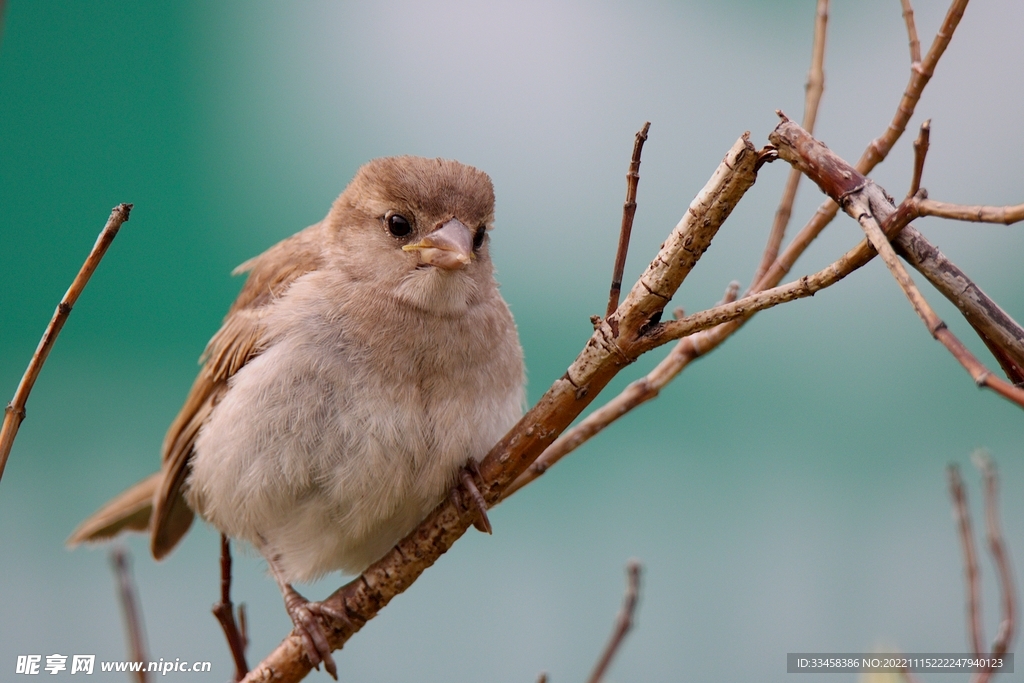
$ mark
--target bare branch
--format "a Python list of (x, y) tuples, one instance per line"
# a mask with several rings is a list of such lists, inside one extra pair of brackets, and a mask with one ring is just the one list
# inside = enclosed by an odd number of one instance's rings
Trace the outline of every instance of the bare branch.
[(1008, 368), (1008, 363), (1002, 360), (1003, 356), (1017, 368), (1024, 368), (1024, 329), (978, 286), (915, 228), (908, 225), (893, 239), (893, 246), (901, 257), (928, 279), (933, 286), (957, 307), (990, 348), (998, 347), (997, 357), (1004, 368)]
[[(524, 486), (543, 475), (550, 467), (627, 412), (641, 404), (657, 397), (662, 389), (684, 368), (687, 347), (681, 341), (653, 370), (644, 377), (631, 383), (624, 391), (590, 414), (576, 425), (562, 433), (541, 455), (536, 461), (507, 488), (503, 495), (504, 500)], [(740, 283), (733, 281), (728, 287), (720, 305), (735, 302)]]
[[(756, 179), (756, 165), (761, 157), (745, 135), (732, 148), (616, 312), (598, 326), (590, 340), (566, 372), (479, 464), (481, 479), (479, 489), (489, 505), (498, 501), (506, 487), (513, 482), (595, 397), (615, 375), (641, 353), (640, 338), (659, 319), (665, 306), (699, 259), (737, 202)], [(438, 505), (418, 527), (355, 580), (336, 591), (324, 604), (350, 616), (350, 623), (328, 623), (328, 638), (334, 650), (340, 647), (394, 597), (408, 588), (425, 569), (433, 564), (469, 527), (473, 516), (460, 510), (450, 497)], [(298, 637), (293, 632), (246, 677), (245, 681), (298, 681), (311, 670)]]
[(620, 230), (620, 234), (613, 271), (613, 275), (605, 318), (612, 315), (618, 306), (624, 269), (636, 207), (636, 198), (639, 179), (639, 170), (643, 145), (647, 139), (650, 126), (650, 122), (646, 122), (640, 131), (636, 133), (632, 158), (626, 175), (627, 183), (627, 190)]
[(640, 579), (642, 568), (641, 564), (636, 560), (632, 560), (626, 565), (627, 581), (627, 586), (621, 609), (618, 615), (612, 635), (587, 683), (600, 683), (611, 662), (634, 623), (634, 617), (639, 597)]
[(884, 134), (872, 142), (856, 165), (857, 170), (866, 175), (879, 162), (884, 159), (903, 132), (913, 113), (924, 87), (933, 75), (935, 67), (947, 47), (968, 3), (968, 0), (954, 0), (949, 8), (942, 24), (934, 39), (928, 52), (923, 61), (912, 63), (910, 83), (905, 91), (893, 120)]
[(967, 596), (967, 625), (972, 652), (979, 657), (983, 651), (983, 637), (981, 617), (980, 586), (980, 577), (974, 545), (974, 539), (966, 495), (959, 469), (955, 464), (950, 464), (947, 469), (950, 491), (964, 555), (964, 566)]
[[(145, 641), (144, 625), (141, 616), (136, 592), (132, 578), (129, 558), (123, 547), (115, 546), (111, 551), (110, 557), (118, 588), (118, 592), (124, 618), (130, 659), (136, 662), (144, 662), (149, 661)], [(148, 679), (147, 671), (142, 670), (135, 672), (135, 677), (138, 683), (147, 683)]]
[(894, 238), (893, 245), (897, 253), (920, 272), (949, 300), (954, 303), (997, 360), (1009, 379), (1019, 386), (1024, 384), (1024, 330), (954, 264), (925, 239), (923, 235), (907, 223), (918, 215), (915, 200), (903, 201), (885, 225), (886, 234)]
[(897, 211), (885, 192), (872, 181), (864, 177), (780, 112), (783, 120), (769, 137), (779, 150), (780, 157), (799, 168), (820, 186), (823, 191), (835, 200), (842, 202), (844, 210), (862, 226), (871, 244), (883, 259), (931, 334), (944, 345), (968, 372), (979, 386), (987, 387), (1024, 408), (1024, 391), (992, 375), (952, 333), (935, 313), (916, 287), (900, 261), (880, 225)]
[[(989, 549), (996, 567), (1002, 606), (1002, 620), (992, 647), (991, 656), (999, 657), (1007, 653), (1014, 636), (1016, 616), (1016, 601), (1014, 583), (1008, 552), (1003, 539), (998, 508), (998, 477), (994, 463), (985, 451), (976, 451), (971, 458), (981, 472), (983, 478), (987, 536)], [(979, 683), (985, 683), (992, 675), (991, 668), (979, 673), (975, 680)]]
[(907, 195), (908, 199), (917, 194), (919, 189), (922, 176), (925, 159), (929, 148), (931, 119), (927, 119), (921, 125), (918, 138), (914, 142), (913, 146), (915, 154), (915, 161), (911, 185)]
[(241, 681), (249, 671), (245, 656), (245, 650), (247, 646), (247, 638), (245, 630), (244, 608), (239, 606), (239, 620), (242, 626), (236, 621), (234, 609), (230, 596), (232, 577), (232, 562), (229, 538), (222, 532), (221, 537), (221, 557), (220, 561), (221, 575), (221, 594), (220, 601), (213, 606), (212, 611), (220, 624), (224, 633), (236, 668), (235, 681)]
[(921, 59), (920, 44), (914, 18), (914, 12), (910, 0), (901, 0), (902, 12), (908, 35), (911, 63), (913, 65), (919, 63)]
[[(823, 68), (829, 5), (828, 0), (818, 0), (817, 4), (811, 64), (806, 85), (803, 127), (807, 130), (813, 132), (817, 114), (824, 87), (824, 72)], [(751, 282), (756, 284), (777, 258), (791, 215), (796, 194), (802, 174), (795, 169), (791, 169), (776, 212), (770, 234), (759, 266)]]
[(1024, 203), (1012, 206), (995, 206), (963, 205), (941, 202), (925, 198), (911, 198), (917, 216), (933, 216), (962, 221), (972, 222), (995, 223), (1009, 225), (1024, 220)]
[(54, 344), (74, 305), (123, 223), (129, 219), (132, 204), (121, 204), (115, 207), (86, 260), (59, 304), (44, 333), (11, 401), (6, 408), (3, 424), (0, 430), (0, 479), (3, 474), (15, 437), (26, 414), (25, 406), (35, 382)]

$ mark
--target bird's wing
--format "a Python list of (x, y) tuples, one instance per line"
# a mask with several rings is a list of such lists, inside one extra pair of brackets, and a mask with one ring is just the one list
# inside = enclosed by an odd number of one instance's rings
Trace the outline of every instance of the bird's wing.
[(229, 378), (263, 350), (266, 338), (263, 321), (268, 305), (302, 275), (321, 267), (321, 224), (316, 224), (278, 244), (238, 267), (234, 273), (250, 272), (249, 276), (220, 329), (209, 342), (200, 360), (202, 367), (178, 415), (169, 429), (163, 443), (161, 471), (140, 482), (110, 501), (81, 524), (68, 539), (68, 545), (107, 539), (126, 529), (151, 530), (151, 550), (158, 559), (164, 556), (174, 547), (190, 526), (194, 515), (183, 500), (182, 487), (187, 477), (194, 443), (201, 427), (227, 389)]
[(219, 330), (209, 342), (200, 360), (203, 365), (178, 415), (164, 438), (160, 485), (153, 498), (153, 514), (150, 527), (152, 553), (158, 560), (170, 552), (190, 526), (194, 514), (184, 500), (182, 488), (190, 469), (189, 463), (198, 432), (228, 388), (228, 379), (263, 350), (266, 336), (263, 321), (270, 303), (284, 292), (298, 277), (319, 267), (321, 249), (319, 223), (281, 242), (235, 269), (234, 274), (249, 272), (247, 280)]

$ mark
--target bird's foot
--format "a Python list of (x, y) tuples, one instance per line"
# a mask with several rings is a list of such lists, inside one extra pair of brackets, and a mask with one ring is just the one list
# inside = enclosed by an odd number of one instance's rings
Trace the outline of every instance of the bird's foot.
[(314, 668), (319, 669), (319, 664), (323, 662), (325, 670), (337, 681), (337, 670), (325, 632), (318, 617), (341, 622), (351, 626), (351, 622), (346, 614), (321, 602), (310, 602), (287, 584), (283, 592), (286, 609), (294, 625), (294, 631), (301, 639), (307, 656)]
[(458, 508), (467, 511), (472, 511), (476, 513), (473, 522), (473, 526), (482, 532), (492, 534), (492, 528), (487, 513), (487, 505), (476, 483), (476, 479), (481, 477), (477, 461), (471, 458), (464, 467), (459, 470), (459, 482), (452, 488), (452, 497)]

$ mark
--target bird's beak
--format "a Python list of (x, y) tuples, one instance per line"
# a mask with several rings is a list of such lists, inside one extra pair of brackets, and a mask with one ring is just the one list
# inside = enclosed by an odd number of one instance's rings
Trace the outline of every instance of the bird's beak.
[(473, 233), (465, 224), (453, 217), (415, 244), (409, 244), (402, 247), (403, 251), (418, 251), (421, 263), (439, 267), (448, 270), (456, 270), (462, 268), (469, 263), (473, 256)]

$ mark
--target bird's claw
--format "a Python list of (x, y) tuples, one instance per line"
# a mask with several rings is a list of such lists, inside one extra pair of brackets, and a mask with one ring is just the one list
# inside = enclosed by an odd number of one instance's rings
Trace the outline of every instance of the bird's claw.
[(487, 504), (477, 486), (475, 479), (481, 477), (477, 461), (471, 458), (459, 471), (460, 483), (455, 486), (452, 491), (453, 497), (457, 505), (464, 510), (477, 512), (472, 525), (479, 531), (492, 534), (492, 527), (487, 514)]
[(320, 621), (317, 616), (351, 625), (347, 615), (321, 602), (309, 602), (289, 586), (285, 596), (286, 609), (294, 625), (294, 631), (300, 638), (307, 656), (314, 668), (319, 669), (319, 664), (323, 662), (325, 670), (337, 681), (337, 670), (326, 635)]

